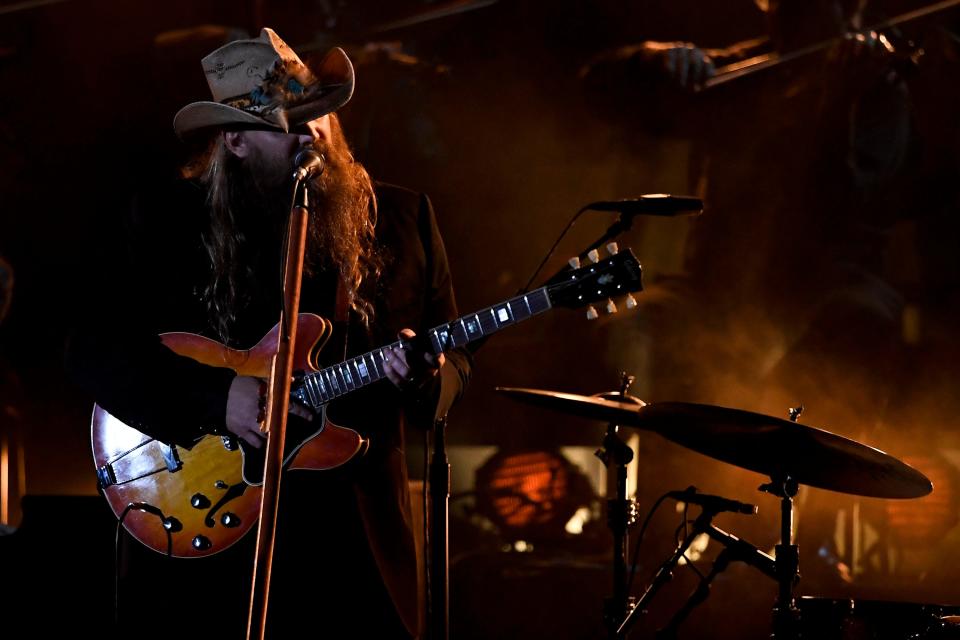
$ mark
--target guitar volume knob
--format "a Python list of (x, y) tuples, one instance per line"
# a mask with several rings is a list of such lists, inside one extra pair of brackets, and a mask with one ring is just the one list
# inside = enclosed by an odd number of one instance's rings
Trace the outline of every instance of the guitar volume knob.
[(171, 532), (177, 532), (182, 530), (182, 523), (176, 518), (171, 516), (169, 517), (164, 517), (162, 520), (162, 525), (165, 530)]
[(240, 525), (240, 519), (237, 515), (230, 512), (225, 512), (221, 517), (221, 524), (226, 527), (230, 528), (234, 528)]
[(207, 537), (198, 534), (192, 539), (191, 544), (193, 548), (199, 551), (204, 551), (209, 549), (212, 545), (211, 541)]
[(210, 506), (210, 500), (204, 495), (200, 493), (195, 493), (190, 499), (190, 503), (193, 508), (200, 509), (204, 509)]

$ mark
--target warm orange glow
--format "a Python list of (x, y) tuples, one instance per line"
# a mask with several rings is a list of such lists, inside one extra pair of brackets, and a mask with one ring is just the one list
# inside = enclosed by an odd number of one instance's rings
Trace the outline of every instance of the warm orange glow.
[(581, 506), (589, 503), (589, 496), (583, 496), (581, 477), (574, 466), (557, 451), (525, 451), (510, 454), (497, 453), (477, 471), (478, 509), (502, 529), (530, 535), (531, 531), (552, 532), (563, 535), (565, 525)]
[(523, 527), (532, 524), (543, 524), (555, 517), (555, 502), (564, 497), (567, 491), (566, 465), (554, 455), (544, 452), (507, 456), (499, 469), (495, 471), (490, 480), (490, 488), (494, 494), (493, 505), (508, 526), (515, 527)]
[(931, 456), (903, 456), (903, 461), (920, 470), (932, 481), (935, 490), (929, 495), (919, 500), (892, 500), (886, 502), (886, 511), (891, 534), (903, 545), (912, 546), (926, 546), (946, 535), (959, 521), (957, 510), (957, 471), (944, 458)]

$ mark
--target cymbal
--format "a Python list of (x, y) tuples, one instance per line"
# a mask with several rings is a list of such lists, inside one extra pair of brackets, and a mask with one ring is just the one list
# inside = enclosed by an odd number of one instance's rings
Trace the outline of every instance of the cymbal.
[(933, 488), (929, 479), (917, 470), (885, 452), (825, 430), (766, 415), (743, 410), (703, 404), (672, 402), (637, 404), (581, 395), (534, 389), (512, 388), (496, 388), (500, 392), (520, 401), (573, 415), (652, 431), (671, 441), (704, 455), (777, 479), (791, 478), (803, 485), (867, 497), (890, 498), (915, 498), (929, 494)]

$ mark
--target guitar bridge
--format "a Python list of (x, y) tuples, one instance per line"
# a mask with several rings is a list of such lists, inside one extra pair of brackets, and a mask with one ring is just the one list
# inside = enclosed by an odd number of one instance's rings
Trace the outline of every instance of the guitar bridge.
[(182, 463), (177, 452), (175, 445), (168, 445), (161, 443), (159, 443), (162, 456), (168, 471), (172, 473), (182, 469)]

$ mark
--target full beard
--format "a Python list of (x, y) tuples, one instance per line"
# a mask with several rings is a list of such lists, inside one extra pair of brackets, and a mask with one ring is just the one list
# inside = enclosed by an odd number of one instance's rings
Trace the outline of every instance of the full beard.
[[(310, 205), (303, 274), (310, 276), (322, 272), (336, 275), (344, 287), (352, 307), (366, 323), (372, 314), (371, 293), (364, 285), (379, 273), (380, 258), (375, 243), (376, 204), (371, 181), (364, 167), (354, 160), (338, 122), (332, 120), (332, 136), (330, 142), (317, 142), (311, 147), (325, 158), (323, 171), (309, 178), (307, 185)], [(241, 278), (254, 280), (250, 290), (264, 293), (280, 281), (283, 242), (293, 194), (293, 164), (271, 162), (257, 153), (230, 167), (234, 187), (230, 189), (230, 208), (234, 210), (235, 237), (243, 248), (236, 257), (245, 265), (236, 272)], [(241, 310), (235, 307), (232, 316)]]

